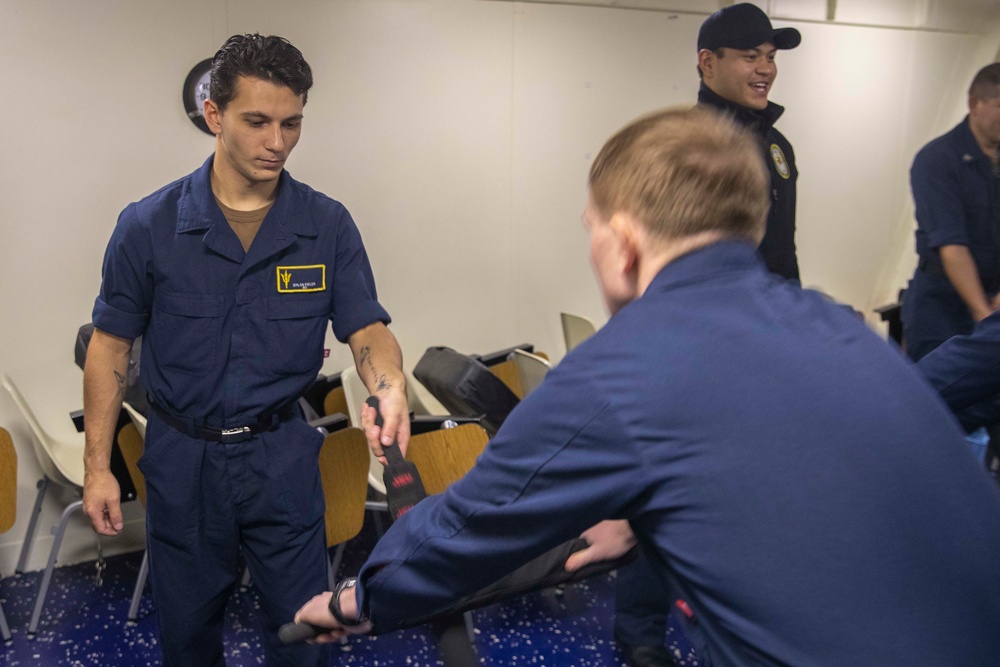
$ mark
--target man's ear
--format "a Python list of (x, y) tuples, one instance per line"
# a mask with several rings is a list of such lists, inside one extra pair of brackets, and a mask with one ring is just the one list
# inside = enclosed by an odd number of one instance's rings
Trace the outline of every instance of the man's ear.
[(717, 56), (712, 50), (707, 49), (703, 49), (698, 52), (697, 61), (698, 66), (702, 73), (703, 77), (708, 78), (714, 73), (714, 66)]
[(623, 275), (634, 274), (638, 266), (643, 236), (636, 220), (631, 216), (625, 213), (620, 212), (613, 215), (608, 223), (616, 241), (616, 259), (619, 263), (619, 269)]
[(221, 124), (221, 112), (215, 102), (210, 99), (205, 99), (203, 112), (206, 123), (213, 134), (220, 135), (222, 131)]

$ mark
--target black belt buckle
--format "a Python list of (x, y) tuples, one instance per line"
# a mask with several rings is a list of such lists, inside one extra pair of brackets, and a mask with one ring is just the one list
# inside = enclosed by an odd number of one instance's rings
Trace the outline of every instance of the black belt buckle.
[(238, 428), (222, 429), (219, 433), (219, 439), (222, 444), (233, 444), (246, 441), (252, 438), (253, 434), (253, 430), (249, 426), (236, 427)]

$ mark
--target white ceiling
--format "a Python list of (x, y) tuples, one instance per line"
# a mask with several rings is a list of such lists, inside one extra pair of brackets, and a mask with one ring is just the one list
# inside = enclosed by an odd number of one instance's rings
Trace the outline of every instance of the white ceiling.
[[(1000, 25), (1000, 0), (753, 0), (775, 20), (801, 20), (912, 29), (981, 34), (996, 30)], [(656, 10), (669, 12), (709, 14), (724, 6), (735, 4), (730, 0), (518, 0), (539, 3), (589, 5)]]

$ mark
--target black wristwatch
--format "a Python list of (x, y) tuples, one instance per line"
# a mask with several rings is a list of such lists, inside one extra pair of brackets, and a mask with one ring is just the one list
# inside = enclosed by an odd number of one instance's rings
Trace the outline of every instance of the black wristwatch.
[(342, 592), (347, 589), (355, 588), (357, 584), (357, 577), (348, 577), (340, 581), (335, 588), (329, 603), (329, 610), (331, 614), (342, 627), (355, 627), (367, 623), (369, 619), (359, 610), (359, 615), (357, 619), (353, 620), (348, 620), (343, 614), (340, 608), (340, 597)]

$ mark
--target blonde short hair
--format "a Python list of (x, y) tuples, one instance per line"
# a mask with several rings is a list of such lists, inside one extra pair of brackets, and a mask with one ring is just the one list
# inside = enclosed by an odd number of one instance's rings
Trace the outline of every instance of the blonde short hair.
[(755, 137), (718, 113), (701, 107), (659, 111), (633, 121), (607, 141), (591, 167), (589, 182), (592, 200), (605, 219), (620, 211), (634, 216), (656, 237), (666, 240), (681, 238), (705, 232), (721, 232), (727, 237), (746, 238), (758, 243), (762, 237), (769, 206), (769, 176), (763, 161), (761, 147)]

